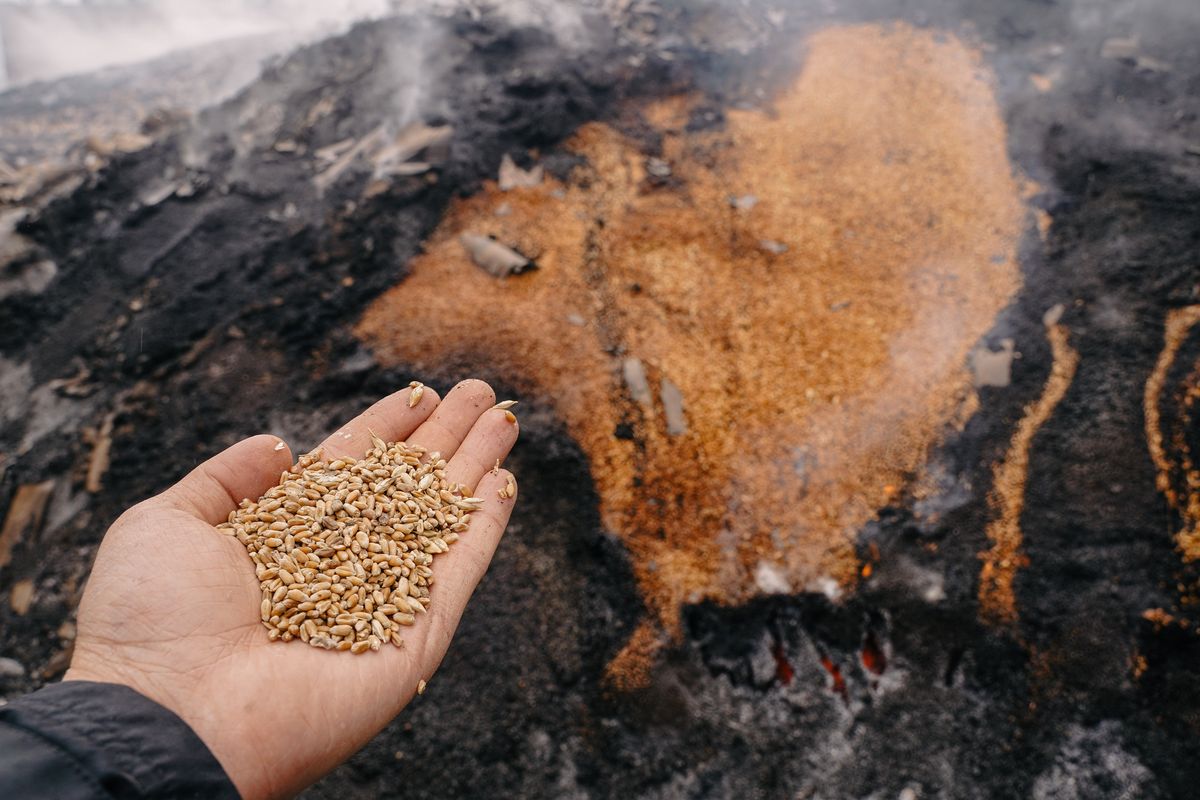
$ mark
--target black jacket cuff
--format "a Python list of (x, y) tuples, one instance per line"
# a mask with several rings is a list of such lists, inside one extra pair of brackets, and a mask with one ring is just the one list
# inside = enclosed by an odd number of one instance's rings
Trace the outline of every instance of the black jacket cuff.
[(239, 798), (238, 793), (219, 763), (199, 737), (174, 713), (125, 686), (84, 681), (71, 681), (51, 685), (0, 707), (0, 797), (27, 798), (193, 798)]

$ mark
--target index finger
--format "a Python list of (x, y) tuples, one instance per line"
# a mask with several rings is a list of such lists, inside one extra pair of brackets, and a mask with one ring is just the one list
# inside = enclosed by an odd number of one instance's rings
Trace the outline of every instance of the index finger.
[(376, 434), (386, 442), (405, 441), (432, 413), (441, 400), (431, 387), (415, 384), (396, 392), (378, 401), (361, 414), (330, 435), (320, 446), (327, 460), (342, 457), (362, 458), (371, 446), (371, 433)]

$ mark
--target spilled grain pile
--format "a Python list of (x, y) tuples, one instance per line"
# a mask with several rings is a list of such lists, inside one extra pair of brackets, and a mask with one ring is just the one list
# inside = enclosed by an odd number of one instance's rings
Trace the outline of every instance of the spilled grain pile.
[[(807, 40), (803, 72), (763, 110), (731, 110), (717, 129), (688, 126), (697, 101), (683, 96), (629, 110), (661, 135), (661, 151), (651, 152), (607, 124), (586, 125), (567, 146), (586, 161), (564, 182), (552, 180), (502, 191), (496, 184), (454, 205), (405, 280), (369, 308), (357, 332), (385, 360), (427, 371), (488, 362), (503, 380), (551, 402), (588, 456), (605, 524), (620, 535), (632, 554), (639, 583), (661, 630), (674, 630), (680, 604), (707, 598), (734, 603), (761, 592), (821, 589), (836, 593), (856, 580), (855, 534), (889, 500), (944, 432), (973, 408), (965, 356), (1020, 286), (1015, 247), (1027, 218), (1006, 152), (1004, 129), (979, 55), (959, 40), (908, 26), (831, 28)], [(499, 280), (471, 263), (462, 235), (488, 236), (533, 260), (539, 269)], [(654, 635), (642, 630), (634, 649), (645, 652)]]

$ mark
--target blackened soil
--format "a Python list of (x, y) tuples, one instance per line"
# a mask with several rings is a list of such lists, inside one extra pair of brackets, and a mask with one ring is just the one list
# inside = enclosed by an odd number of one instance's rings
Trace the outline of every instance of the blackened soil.
[[(864, 1), (770, 13), (764, 4), (691, 3), (588, 26), (595, 38), (579, 46), (487, 16), (380, 22), (298, 52), (233, 99), (147, 150), (122, 159), (23, 227), (61, 271), (48, 292), (0, 300), (0, 398), (0, 448), (9, 455), (0, 482), (5, 503), (19, 484), (54, 478), (57, 490), (40, 539), (23, 542), (0, 576), (0, 591), (27, 577), (36, 581), (35, 604), (25, 617), (0, 607), (0, 651), (28, 669), (3, 687), (11, 696), (57, 677), (65, 665), (60, 623), (71, 618), (86, 568), (106, 525), (128, 504), (160, 489), (201, 459), (247, 434), (269, 429), (303, 449), (375, 397), (405, 384), (411, 376), (379, 368), (346, 332), (366, 302), (397, 281), (452, 197), (472, 191), (508, 151), (570, 166), (554, 148), (584, 120), (613, 118), (624, 98), (688, 88), (707, 94), (711, 112), (695, 124), (720, 124), (722, 108), (753, 102), (796, 66), (779, 54), (805, 32), (833, 22), (897, 19), (954, 31), (982, 43), (997, 77), (1014, 160), (1044, 188), (1032, 201), (1054, 215), (1046, 243), (1031, 235), (1024, 254), (1025, 289), (997, 323), (993, 338), (1014, 337), (1019, 353), (1010, 387), (984, 390), (982, 412), (933, 458), (947, 485), (933, 500), (899, 502), (861, 533), (862, 552), (875, 571), (849, 598), (771, 597), (735, 609), (698, 605), (685, 612), (685, 636), (664, 655), (648, 688), (627, 694), (605, 689), (601, 674), (642, 613), (623, 550), (601, 529), (585, 460), (538, 398), (525, 398), (524, 437), (512, 461), (522, 480), (522, 505), (431, 689), (356, 757), (311, 790), (310, 797), (894, 797), (909, 788), (919, 797), (1186, 798), (1199, 776), (1192, 743), (1200, 732), (1200, 649), (1191, 631), (1155, 628), (1141, 616), (1150, 607), (1179, 611), (1177, 584), (1193, 581), (1173, 549), (1174, 519), (1158, 492), (1145, 441), (1142, 396), (1170, 309), (1197, 302), (1200, 202), (1199, 54), (1193, 46), (1198, 16), (1182, 3), (1108, 3), (959, 0)], [(1024, 406), (1038, 398), (1051, 366), (1041, 315), (1059, 302), (1081, 365), (1068, 394), (1034, 441), (1023, 526), (1028, 564), (1018, 575), (1019, 628), (1006, 633), (979, 624), (976, 594), (993, 462), (1002, 457)], [(395, 66), (424, 42), (437, 41), (415, 78), (433, 94), (425, 122), (453, 124), (455, 134), (434, 175), (397, 180), (386, 193), (361, 201), (366, 174), (351, 174), (318, 197), (305, 159), (272, 146), (287, 138), (311, 150), (367, 133), (401, 113)], [(88, 451), (80, 430), (115, 412), (113, 462), (96, 496), (81, 489)], [(1170, 377), (1164, 414), (1179, 414), (1175, 391), (1200, 355), (1200, 333), (1193, 333)], [(163, 180), (188, 182), (192, 194), (147, 206), (140, 197)], [(1130, 36), (1150, 62), (1100, 56), (1105, 39)], [(305, 115), (323, 97), (335, 110), (313, 123)], [(1048, 92), (1034, 89), (1030, 74), (1056, 76)], [(79, 375), (75, 388), (52, 390), (47, 381)], [(503, 390), (504, 377), (479, 364), (478, 374)], [(443, 390), (457, 375), (432, 379)]]

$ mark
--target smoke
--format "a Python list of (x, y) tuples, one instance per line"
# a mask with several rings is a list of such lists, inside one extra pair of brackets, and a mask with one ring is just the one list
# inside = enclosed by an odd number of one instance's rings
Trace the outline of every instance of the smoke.
[(262, 56), (320, 35), (337, 32), (357, 20), (384, 15), (392, 6), (387, 0), (325, 0), (319, 4), (296, 0), (130, 0), (126, 2), (88, 3), (84, 2), (12, 3), (0, 5), (0, 88), (18, 84), (147, 60), (175, 51), (223, 40), (244, 37), (264, 37)]
[[(396, 87), (394, 94), (393, 125), (398, 129), (429, 115), (437, 115), (444, 112), (441, 93), (435, 91), (435, 87), (441, 85), (450, 67), (446, 62), (444, 44), (445, 34), (442, 28), (433, 24), (428, 14), (419, 12), (413, 17), (415, 30), (402, 41), (393, 42), (385, 54), (386, 64)], [(431, 8), (426, 11), (438, 11)]]
[(515, 26), (535, 27), (548, 31), (564, 46), (571, 48), (584, 47), (591, 43), (585, 19), (585, 15), (581, 6), (550, 0), (524, 0), (520, 2), (511, 2), (494, 5), (497, 14)]
[[(317, 4), (295, 0), (215, 0), (201, 3), (190, 0), (53, 0), (49, 2), (0, 0), (0, 90), (32, 81), (91, 72), (107, 66), (136, 65), (171, 54), (174, 66), (161, 84), (164, 99), (152, 102), (199, 110), (228, 98), (258, 76), (263, 59), (343, 31), (356, 22), (391, 15), (404, 17), (409, 23), (386, 48), (381, 66), (391, 87), (383, 104), (389, 136), (418, 121), (450, 117), (452, 99), (447, 90), (448, 75), (462, 59), (462, 38), (447, 36), (446, 19), (451, 17), (501, 20), (510, 27), (534, 29), (554, 39), (558, 47), (579, 52), (595, 44), (597, 27), (591, 17), (601, 13), (593, 2), (562, 3), (551, 0), (515, 0), (503, 3), (474, 0), (333, 0)], [(252, 127), (261, 134), (283, 109), (270, 109), (263, 118), (251, 109)], [(272, 103), (260, 94), (258, 101)]]
[(594, 28), (588, 28), (589, 11), (584, 5), (556, 0), (511, 0), (502, 3), (480, 2), (473, 0), (394, 0), (391, 5), (392, 13), (408, 15), (415, 26), (402, 39), (393, 42), (387, 54), (387, 68), (395, 86), (391, 127), (397, 129), (418, 121), (443, 118), (451, 113), (446, 79), (461, 56), (455, 48), (462, 45), (460, 40), (451, 41), (444, 26), (436, 25), (434, 19), (465, 13), (476, 19), (486, 16), (516, 28), (533, 28), (550, 35), (562, 49), (581, 52), (595, 44)]

